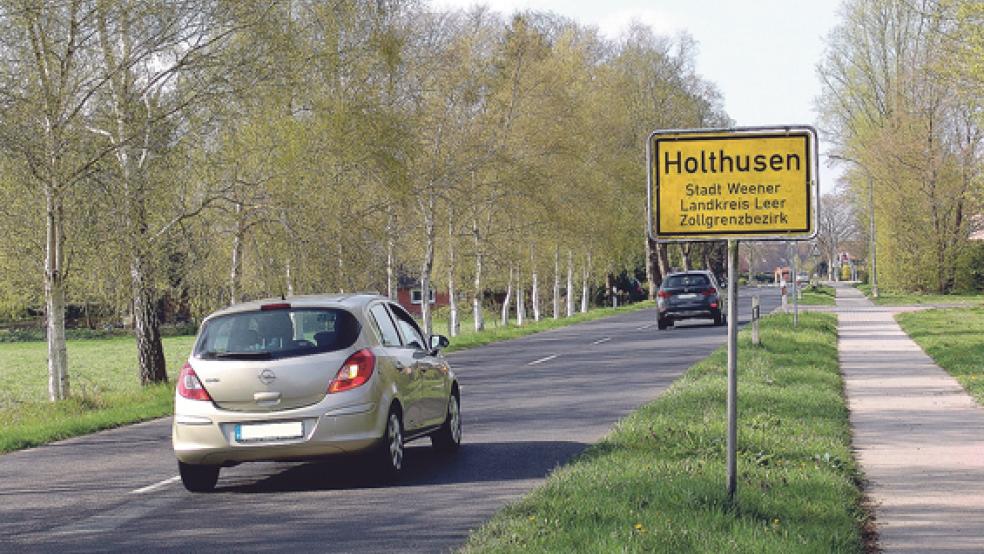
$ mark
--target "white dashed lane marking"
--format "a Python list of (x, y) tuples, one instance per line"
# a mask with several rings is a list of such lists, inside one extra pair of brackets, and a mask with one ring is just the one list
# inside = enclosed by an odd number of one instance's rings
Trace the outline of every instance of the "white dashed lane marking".
[(142, 494), (154, 491), (176, 482), (180, 480), (180, 476), (175, 476), (170, 478), (151, 485), (150, 485), (131, 491), (131, 494)]

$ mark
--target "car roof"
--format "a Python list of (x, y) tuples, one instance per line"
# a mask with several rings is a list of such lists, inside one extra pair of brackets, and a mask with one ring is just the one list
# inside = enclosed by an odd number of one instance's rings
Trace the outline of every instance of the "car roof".
[(339, 294), (326, 294), (298, 295), (283, 297), (274, 297), (239, 303), (216, 311), (204, 319), (230, 314), (260, 310), (262, 306), (272, 304), (289, 304), (293, 308), (317, 308), (322, 307), (329, 308), (334, 307), (352, 310), (376, 300), (389, 300), (389, 298), (376, 293), (343, 293)]

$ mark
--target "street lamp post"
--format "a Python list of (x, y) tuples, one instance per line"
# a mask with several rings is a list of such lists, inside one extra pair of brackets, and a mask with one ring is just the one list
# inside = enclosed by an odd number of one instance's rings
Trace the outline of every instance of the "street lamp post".
[(878, 298), (877, 274), (876, 267), (876, 233), (873, 198), (873, 180), (869, 171), (862, 166), (868, 178), (869, 206), (869, 224), (870, 246), (870, 262), (872, 293), (872, 298)]
[(868, 181), (869, 223), (869, 236), (870, 244), (869, 248), (871, 289), (873, 298), (879, 298), (877, 282), (876, 255), (876, 232), (874, 211), (873, 188), (873, 179), (871, 174), (867, 167), (856, 160), (838, 155), (829, 155), (828, 158), (834, 160), (845, 161), (854, 163), (864, 171)]

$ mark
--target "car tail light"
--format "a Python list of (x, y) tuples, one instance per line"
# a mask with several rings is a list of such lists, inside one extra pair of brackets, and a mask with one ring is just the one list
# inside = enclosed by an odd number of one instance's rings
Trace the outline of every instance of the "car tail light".
[(717, 294), (717, 290), (715, 288), (711, 287), (702, 291), (703, 296), (712, 296)]
[(328, 387), (328, 394), (349, 390), (360, 386), (366, 383), (370, 378), (374, 370), (375, 362), (375, 357), (371, 350), (367, 349), (363, 349), (351, 355), (341, 367)]
[(273, 303), (271, 304), (265, 304), (260, 307), (261, 311), (278, 310), (286, 309), (290, 309), (291, 305), (288, 303)]
[(183, 397), (192, 400), (211, 401), (211, 397), (203, 386), (197, 375), (189, 363), (185, 363), (181, 370), (178, 378), (177, 389), (178, 394)]
[(671, 297), (671, 293), (667, 291), (663, 290), (659, 290), (658, 293), (658, 297), (661, 298), (666, 299)]

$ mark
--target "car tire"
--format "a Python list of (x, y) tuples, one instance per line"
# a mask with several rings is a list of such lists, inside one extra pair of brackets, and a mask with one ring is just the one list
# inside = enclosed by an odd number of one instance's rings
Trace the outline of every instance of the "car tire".
[(713, 318), (714, 322), (714, 325), (719, 326), (720, 326), (724, 325), (725, 321), (726, 321), (724, 316), (720, 312), (715, 314), (714, 314)]
[(398, 408), (395, 406), (390, 408), (381, 442), (375, 453), (374, 458), (379, 470), (381, 479), (385, 482), (395, 481), (402, 472), (405, 452), (402, 420)]
[(664, 330), (668, 328), (671, 324), (669, 320), (661, 318), (660, 317), (657, 321), (657, 326), (659, 330)]
[(430, 435), (432, 445), (436, 450), (449, 453), (457, 450), (460, 446), (462, 434), (462, 426), (460, 412), (460, 402), (457, 390), (453, 392), (449, 397), (447, 413), (445, 421), (439, 429)]
[(209, 492), (213, 490), (217, 482), (220, 470), (220, 466), (210, 465), (200, 465), (188, 464), (179, 461), (178, 463), (180, 476), (183, 484), (188, 491), (193, 492)]

